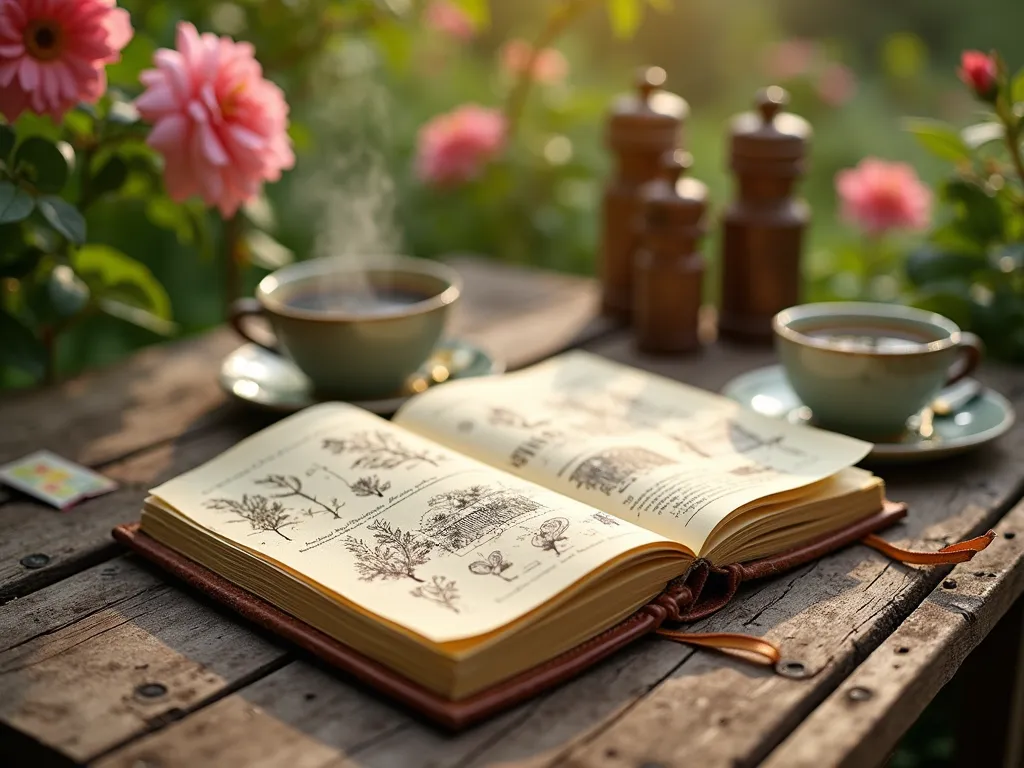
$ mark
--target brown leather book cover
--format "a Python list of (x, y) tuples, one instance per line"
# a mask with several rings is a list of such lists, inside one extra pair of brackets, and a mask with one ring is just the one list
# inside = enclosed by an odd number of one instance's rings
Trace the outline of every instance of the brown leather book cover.
[(879, 512), (855, 524), (777, 556), (719, 568), (698, 559), (684, 577), (672, 581), (661, 595), (621, 623), (551, 660), (519, 674), (495, 686), (458, 701), (447, 700), (352, 649), (142, 533), (137, 523), (115, 527), (113, 536), (147, 560), (245, 618), (300, 647), (379, 692), (398, 701), (433, 722), (448, 729), (459, 730), (494, 715), (570, 679), (630, 643), (666, 624), (696, 621), (720, 609), (731, 600), (742, 582), (788, 571), (896, 523), (906, 515), (906, 505), (887, 502)]

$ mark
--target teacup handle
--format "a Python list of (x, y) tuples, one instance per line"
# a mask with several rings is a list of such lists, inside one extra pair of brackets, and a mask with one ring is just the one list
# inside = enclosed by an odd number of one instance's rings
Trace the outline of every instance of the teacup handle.
[(255, 298), (240, 298), (233, 302), (230, 310), (229, 321), (236, 332), (243, 338), (267, 350), (277, 353), (279, 349), (276, 338), (272, 336), (268, 339), (265, 335), (262, 339), (257, 335), (252, 334), (246, 318), (266, 315), (262, 305)]
[(981, 361), (984, 353), (984, 345), (980, 338), (974, 334), (967, 332), (962, 332), (958, 348), (960, 359), (950, 367), (945, 385), (949, 386), (961, 380), (969, 375), (977, 368)]

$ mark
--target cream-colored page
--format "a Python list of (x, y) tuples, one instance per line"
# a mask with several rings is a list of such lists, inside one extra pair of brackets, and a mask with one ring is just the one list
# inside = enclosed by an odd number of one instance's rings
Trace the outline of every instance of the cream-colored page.
[(727, 398), (609, 361), (585, 352), (570, 352), (515, 374), (446, 384), (411, 400), (394, 421), (448, 446), (680, 542), (698, 554), (715, 525), (736, 508), (771, 494), (796, 489), (823, 479), (863, 459), (871, 444), (812, 428), (790, 424), (746, 411)]
[(581, 503), (448, 450), (355, 407), (334, 403), (309, 408), (255, 435), (210, 462), (154, 489), (151, 493), (195, 523), (232, 542), (287, 567), (373, 612), (437, 643), (471, 637), (497, 629), (547, 601), (601, 565), (629, 551), (664, 539), (642, 528), (615, 520)]

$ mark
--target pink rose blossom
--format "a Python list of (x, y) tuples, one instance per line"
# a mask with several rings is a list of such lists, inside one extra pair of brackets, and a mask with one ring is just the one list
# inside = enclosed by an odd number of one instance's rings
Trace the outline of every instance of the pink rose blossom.
[(447, 0), (433, 0), (426, 8), (424, 14), (424, 22), (433, 29), (456, 39), (466, 41), (472, 39), (475, 33), (475, 26), (472, 19), (460, 8)]
[(165, 179), (170, 197), (179, 202), (197, 194), (209, 205), (216, 205), (225, 219), (233, 215), (242, 203), (258, 195), (264, 181), (278, 181), (283, 170), (292, 168), (295, 160), (288, 134), (288, 107), (281, 89), (262, 77), (262, 68), (255, 58), (252, 45), (209, 34), (199, 35), (193, 25), (182, 21), (177, 29), (177, 50), (159, 49), (153, 58), (157, 69), (144, 71), (139, 77), (147, 89), (135, 102), (143, 118), (155, 124), (147, 142), (165, 156)]
[(789, 80), (809, 73), (818, 57), (818, 46), (812, 41), (801, 39), (793, 39), (779, 42), (770, 47), (765, 56), (765, 67), (770, 77), (781, 80)]
[(976, 95), (983, 99), (991, 99), (997, 90), (997, 67), (994, 58), (980, 51), (969, 50), (962, 53), (961, 66), (958, 72), (960, 79), (972, 89)]
[[(556, 49), (546, 48), (539, 51), (533, 63), (532, 72), (533, 79), (537, 82), (550, 84), (563, 81), (568, 73), (568, 62), (562, 53)], [(515, 76), (520, 76), (526, 72), (533, 49), (527, 41), (515, 39), (507, 42), (501, 49), (501, 59), (502, 67), (506, 73)]]
[(416, 162), (417, 172), (421, 180), (435, 186), (449, 186), (470, 180), (478, 176), (487, 162), (500, 153), (505, 143), (505, 119), (499, 111), (473, 104), (466, 104), (448, 113), (436, 116), (420, 129)]
[(841, 64), (834, 63), (827, 66), (822, 72), (817, 83), (817, 90), (820, 97), (828, 106), (839, 107), (849, 101), (855, 93), (857, 88), (857, 82), (854, 73), (847, 67)]
[(94, 103), (106, 90), (105, 65), (119, 61), (121, 51), (131, 39), (133, 33), (128, 12), (116, 7), (116, 0), (0, 0), (0, 112), (12, 123), (26, 109), (38, 114), (48, 114), (58, 123), (67, 111), (80, 102)]
[(895, 229), (921, 230), (928, 227), (932, 195), (928, 187), (923, 184), (912, 167), (905, 163), (889, 162), (875, 158), (865, 158), (856, 168), (841, 170), (836, 177), (836, 189), (841, 201), (841, 213), (844, 219), (860, 227), (869, 234), (876, 235)]

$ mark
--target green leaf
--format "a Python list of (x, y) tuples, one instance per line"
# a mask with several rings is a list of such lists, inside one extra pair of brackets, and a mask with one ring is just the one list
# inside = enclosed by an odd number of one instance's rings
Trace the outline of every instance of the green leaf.
[(943, 191), (945, 198), (958, 206), (959, 218), (957, 225), (963, 232), (980, 243), (999, 242), (1004, 241), (1004, 213), (997, 199), (975, 184), (959, 179), (947, 182)]
[(1010, 94), (1011, 94), (1011, 102), (1024, 102), (1024, 67), (1013, 77)]
[(77, 276), (72, 268), (65, 264), (59, 264), (51, 271), (48, 282), (48, 291), (51, 304), (59, 316), (68, 317), (78, 313), (88, 304), (90, 293), (88, 286)]
[(35, 204), (31, 196), (21, 188), (8, 181), (0, 181), (0, 224), (19, 222), (28, 217), (33, 211)]
[(0, 125), (0, 160), (5, 161), (9, 158), (11, 152), (16, 142), (16, 135), (13, 129), (8, 125)]
[(68, 160), (56, 144), (42, 137), (34, 136), (27, 139), (18, 146), (14, 156), (14, 166), (16, 171), (24, 173), (41, 193), (59, 193), (67, 182), (70, 172)]
[(90, 191), (93, 196), (98, 197), (106, 193), (119, 190), (127, 180), (129, 168), (127, 164), (121, 157), (113, 156), (103, 165), (93, 178)]
[(939, 121), (916, 118), (904, 120), (904, 128), (913, 135), (924, 148), (942, 159), (953, 161), (969, 161), (971, 157), (969, 149), (960, 135), (951, 127)]
[(29, 329), (16, 318), (0, 309), (0, 337), (4, 342), (0, 347), (0, 365), (18, 368), (37, 378), (42, 377), (45, 371), (46, 350), (44, 346)]
[(973, 272), (986, 266), (983, 256), (949, 252), (926, 246), (911, 253), (905, 263), (905, 270), (911, 283), (918, 286), (924, 286), (953, 278), (968, 279)]
[(146, 266), (110, 246), (91, 244), (78, 249), (71, 260), (75, 269), (89, 285), (95, 295), (101, 299), (109, 299), (118, 303), (130, 305), (146, 311), (162, 321), (169, 321), (171, 317), (171, 303), (167, 292)]
[(61, 198), (54, 196), (46, 196), (38, 199), (37, 208), (49, 224), (60, 234), (75, 244), (82, 244), (86, 238), (86, 222), (81, 213), (72, 205)]
[(176, 333), (178, 327), (175, 323), (159, 317), (152, 313), (131, 304), (124, 303), (115, 299), (104, 298), (99, 300), (98, 304), (101, 311), (108, 315), (146, 329), (163, 336), (170, 336)]
[(608, 11), (611, 28), (616, 36), (622, 38), (628, 38), (633, 36), (639, 27), (642, 14), (642, 0), (608, 0)]
[(486, 27), (489, 23), (490, 19), (488, 0), (454, 0), (454, 4), (462, 10), (470, 19), (476, 28)]
[(37, 248), (29, 248), (14, 254), (0, 255), (0, 278), (7, 277), (19, 279), (31, 274), (35, 269), (44, 255), (43, 251)]
[(961, 137), (966, 146), (971, 149), (976, 149), (994, 141), (999, 141), (1003, 139), (1005, 129), (1001, 123), (992, 121), (980, 123), (966, 127), (961, 132)]

